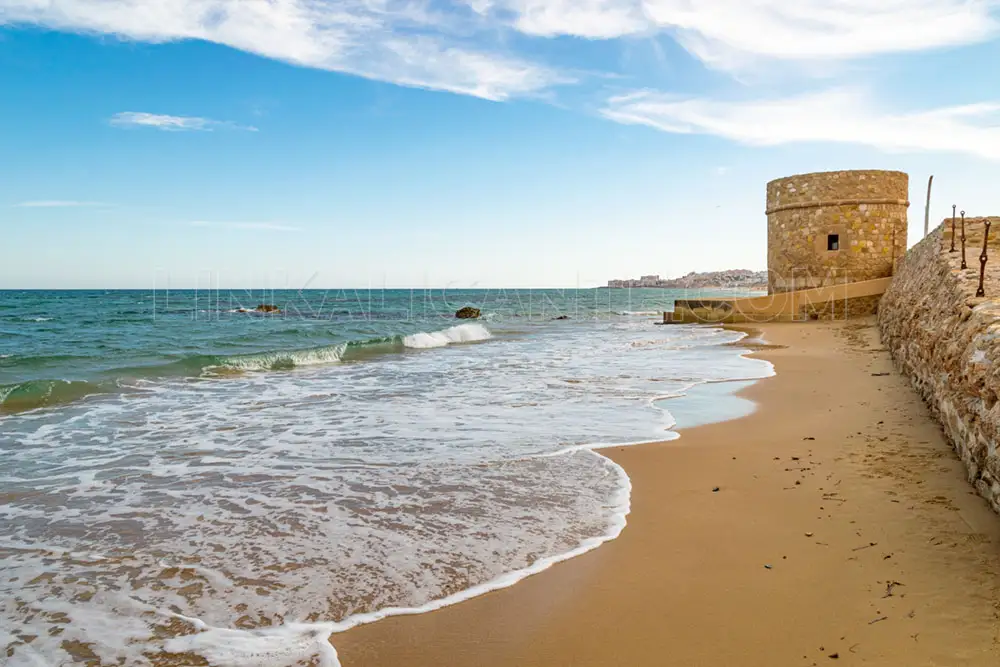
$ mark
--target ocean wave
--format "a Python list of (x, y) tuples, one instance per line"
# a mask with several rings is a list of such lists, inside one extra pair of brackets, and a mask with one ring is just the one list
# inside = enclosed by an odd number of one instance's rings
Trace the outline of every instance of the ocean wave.
[(425, 349), (442, 347), (452, 344), (484, 341), (492, 338), (492, 334), (484, 325), (476, 323), (466, 323), (435, 332), (422, 332), (406, 336), (402, 340), (404, 347), (415, 349)]
[[(386, 354), (399, 353), (407, 349), (430, 349), (455, 344), (484, 341), (492, 338), (491, 332), (480, 323), (467, 323), (436, 331), (363, 339), (332, 345), (298, 349), (275, 350), (229, 355), (195, 355), (158, 365), (117, 368), (102, 373), (110, 379), (98, 382), (72, 381), (57, 379), (36, 379), (0, 386), (0, 412), (18, 412), (67, 403), (93, 394), (114, 392), (123, 384), (139, 378), (152, 379), (227, 375), (233, 373), (275, 371), (288, 371), (296, 368), (363, 360)], [(7, 360), (10, 355), (0, 355), (6, 365), (23, 369), (51, 365), (58, 362), (84, 361), (88, 358), (69, 355), (23, 357)]]
[(211, 365), (244, 371), (265, 370), (290, 370), (294, 368), (347, 361), (354, 361), (384, 353), (399, 352), (402, 348), (425, 349), (444, 347), (448, 345), (483, 341), (492, 338), (490, 331), (482, 324), (466, 323), (438, 331), (422, 332), (404, 336), (387, 336), (347, 342), (336, 345), (296, 350), (283, 350), (219, 357), (217, 363)]
[(0, 413), (9, 412), (20, 412), (72, 402), (96, 394), (107, 393), (113, 389), (104, 385), (83, 381), (57, 380), (34, 380), (0, 386)]
[(205, 371), (220, 367), (244, 371), (283, 370), (289, 370), (298, 367), (340, 362), (343, 358), (347, 343), (336, 345), (300, 350), (278, 351), (236, 355), (230, 357), (218, 358), (218, 363), (211, 363), (205, 366)]
[(58, 365), (76, 362), (83, 363), (94, 358), (90, 356), (69, 354), (43, 355), (21, 355), (3, 354), (0, 358), (12, 360), (6, 363), (15, 365), (22, 368), (29, 368)]

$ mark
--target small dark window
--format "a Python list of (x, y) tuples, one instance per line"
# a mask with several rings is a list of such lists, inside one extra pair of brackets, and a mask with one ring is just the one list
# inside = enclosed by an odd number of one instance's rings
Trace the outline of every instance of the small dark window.
[(839, 250), (839, 234), (829, 234), (827, 246), (829, 251), (834, 251)]

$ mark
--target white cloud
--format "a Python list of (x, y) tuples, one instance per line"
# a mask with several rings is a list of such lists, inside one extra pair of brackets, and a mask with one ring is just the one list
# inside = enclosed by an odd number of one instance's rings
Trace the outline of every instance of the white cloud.
[(727, 174), (731, 169), (727, 166), (719, 166), (714, 169), (717, 176), (723, 176)]
[(126, 127), (151, 127), (166, 131), (211, 131), (215, 129), (231, 129), (257, 132), (257, 128), (252, 126), (244, 126), (228, 121), (220, 121), (199, 117), (191, 117), (164, 115), (139, 112), (122, 112), (114, 115), (109, 121), (111, 125)]
[(26, 201), (14, 205), (14, 207), (27, 208), (56, 208), (79, 207), (91, 207), (108, 206), (102, 202), (84, 201), (62, 200), (39, 200), (37, 201)]
[(773, 145), (797, 142), (833, 142), (862, 144), (893, 152), (930, 151), (945, 151), (969, 154), (1000, 161), (1000, 101), (915, 111), (898, 112), (881, 109), (864, 93), (855, 89), (834, 89), (826, 91), (779, 99), (747, 101), (725, 101), (702, 98), (684, 98), (648, 91), (611, 98), (601, 113), (606, 117), (625, 124), (642, 124), (673, 133), (713, 135), (752, 145)]
[(496, 100), (533, 93), (552, 85), (567, 82), (567, 78), (546, 67), (474, 45), (469, 34), (485, 28), (482, 17), (469, 8), (456, 5), (447, 13), (436, 10), (433, 0), (131, 0), (0, 0), (0, 24), (32, 24), (73, 32), (107, 34), (138, 41), (165, 42), (192, 39), (208, 41), (298, 65), (349, 73), (404, 85), (451, 91)]
[(641, 0), (460, 0), (477, 14), (499, 25), (505, 25), (527, 35), (544, 37), (571, 36), (595, 39), (611, 39), (642, 32), (655, 28), (643, 8)]
[(921, 50), (979, 42), (997, 34), (998, 24), (992, 15), (1000, 0), (461, 0), (450, 2), (437, 0), (0, 0), (0, 25), (37, 25), (64, 31), (110, 35), (151, 43), (194, 39), (212, 42), (293, 64), (352, 74), (399, 84), (454, 92), (494, 100), (536, 94), (552, 86), (574, 82), (573, 77), (513, 53), (504, 32), (511, 29), (534, 38), (564, 36), (605, 39), (661, 33), (673, 36), (684, 48), (710, 66), (737, 71), (777, 60), (814, 62)]
[(654, 22), (673, 31), (682, 45), (694, 55), (708, 64), (728, 69), (740, 69), (749, 57), (789, 59), (846, 58), (896, 52), (917, 51), (982, 41), (997, 33), (997, 24), (990, 12), (999, 4), (994, 0), (644, 0), (645, 11)]
[(228, 230), (251, 230), (272, 231), (289, 232), (300, 231), (300, 228), (280, 223), (260, 222), (229, 222), (207, 221), (192, 221), (191, 226), (223, 229)]
[[(239, 0), (0, 0), (0, 25), (30, 25), (151, 42), (204, 40), (302, 66), (348, 73), (402, 85), (442, 90), (494, 100), (541, 94), (553, 86), (577, 82), (573, 76), (511, 53), (512, 45), (534, 49), (541, 38), (568, 36), (596, 39), (668, 34), (707, 65), (734, 71), (779, 62), (810, 63), (812, 71), (823, 71), (829, 61), (976, 43), (998, 35), (998, 0)], [(953, 136), (992, 139), (994, 131), (980, 122), (993, 112), (992, 105), (912, 113), (882, 112), (864, 97), (864, 108), (851, 107), (860, 94), (843, 90), (779, 100), (735, 103), (668, 98), (652, 93), (613, 99), (604, 114), (621, 121), (650, 124), (670, 131), (718, 134), (749, 143), (809, 140), (852, 141), (901, 150), (928, 148), (991, 153), (989, 140), (975, 148), (960, 148)], [(112, 117), (112, 124), (173, 130), (256, 129), (213, 119), (128, 112)], [(915, 137), (929, 127), (954, 133), (946, 137)], [(826, 124), (789, 116), (805, 111)], [(516, 31), (533, 39), (508, 40), (507, 32)], [(759, 115), (760, 127), (748, 127), (745, 118)], [(775, 127), (774, 118), (786, 119), (788, 127)]]
[(607, 39), (644, 31), (652, 27), (639, 2), (635, 0), (508, 0), (507, 7), (517, 15), (513, 25), (523, 33), (544, 36), (571, 35), (582, 37)]
[(980, 42), (996, 34), (998, 25), (992, 14), (999, 0), (464, 0), (478, 13), (506, 23), (527, 34), (542, 36), (564, 35), (603, 39), (662, 31), (674, 36), (685, 49), (710, 66), (726, 69), (742, 69), (766, 59), (796, 60), (839, 59), (912, 51)]
[(573, 83), (572, 78), (520, 61), (499, 62), (492, 56), (456, 47), (445, 47), (438, 40), (427, 37), (389, 38), (380, 43), (365, 63), (359, 63), (352, 72), (373, 79), (391, 81), (401, 85), (430, 88), (495, 100), (504, 100), (514, 96), (535, 93), (556, 84)]

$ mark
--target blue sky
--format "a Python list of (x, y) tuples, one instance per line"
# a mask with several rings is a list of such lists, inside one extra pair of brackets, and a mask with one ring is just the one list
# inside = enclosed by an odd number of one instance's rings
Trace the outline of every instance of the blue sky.
[(765, 182), (792, 173), (853, 168), (901, 169), (911, 174), (910, 244), (921, 237), (926, 177), (935, 173), (932, 221), (950, 215), (952, 202), (972, 214), (1000, 214), (1000, 0), (981, 0), (232, 0), (0, 0), (0, 230), (3, 234), (0, 288), (179, 287), (553, 286), (600, 285), (610, 278), (728, 268), (765, 268)]

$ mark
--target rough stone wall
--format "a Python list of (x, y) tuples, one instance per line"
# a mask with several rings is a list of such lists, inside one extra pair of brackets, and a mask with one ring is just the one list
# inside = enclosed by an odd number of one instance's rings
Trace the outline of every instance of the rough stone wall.
[[(860, 170), (804, 174), (771, 181), (767, 186), (769, 292), (773, 293), (892, 276), (895, 261), (905, 253), (907, 232), (908, 176), (903, 172)], [(839, 249), (832, 251), (826, 247), (829, 234), (839, 235)]]
[(1000, 433), (1000, 261), (1000, 222), (999, 218), (989, 218), (993, 226), (988, 249), (989, 257), (984, 285), (986, 298), (976, 297), (985, 218), (966, 219), (968, 269), (960, 269), (961, 251), (950, 252), (951, 240), (950, 219), (912, 248), (897, 268), (896, 274), (879, 307), (878, 319), (883, 341), (900, 369), (909, 378), (931, 408), (967, 469), (970, 481), (996, 512), (1000, 512), (1000, 455), (996, 449)]
[(764, 313), (734, 309), (730, 302), (707, 302), (687, 301), (680, 305), (675, 304), (675, 311), (664, 313), (664, 323), (703, 323), (708, 324), (731, 323), (800, 322), (810, 320), (832, 320), (868, 316), (876, 313), (881, 295), (832, 300), (819, 304), (809, 304), (801, 306), (791, 313)]

